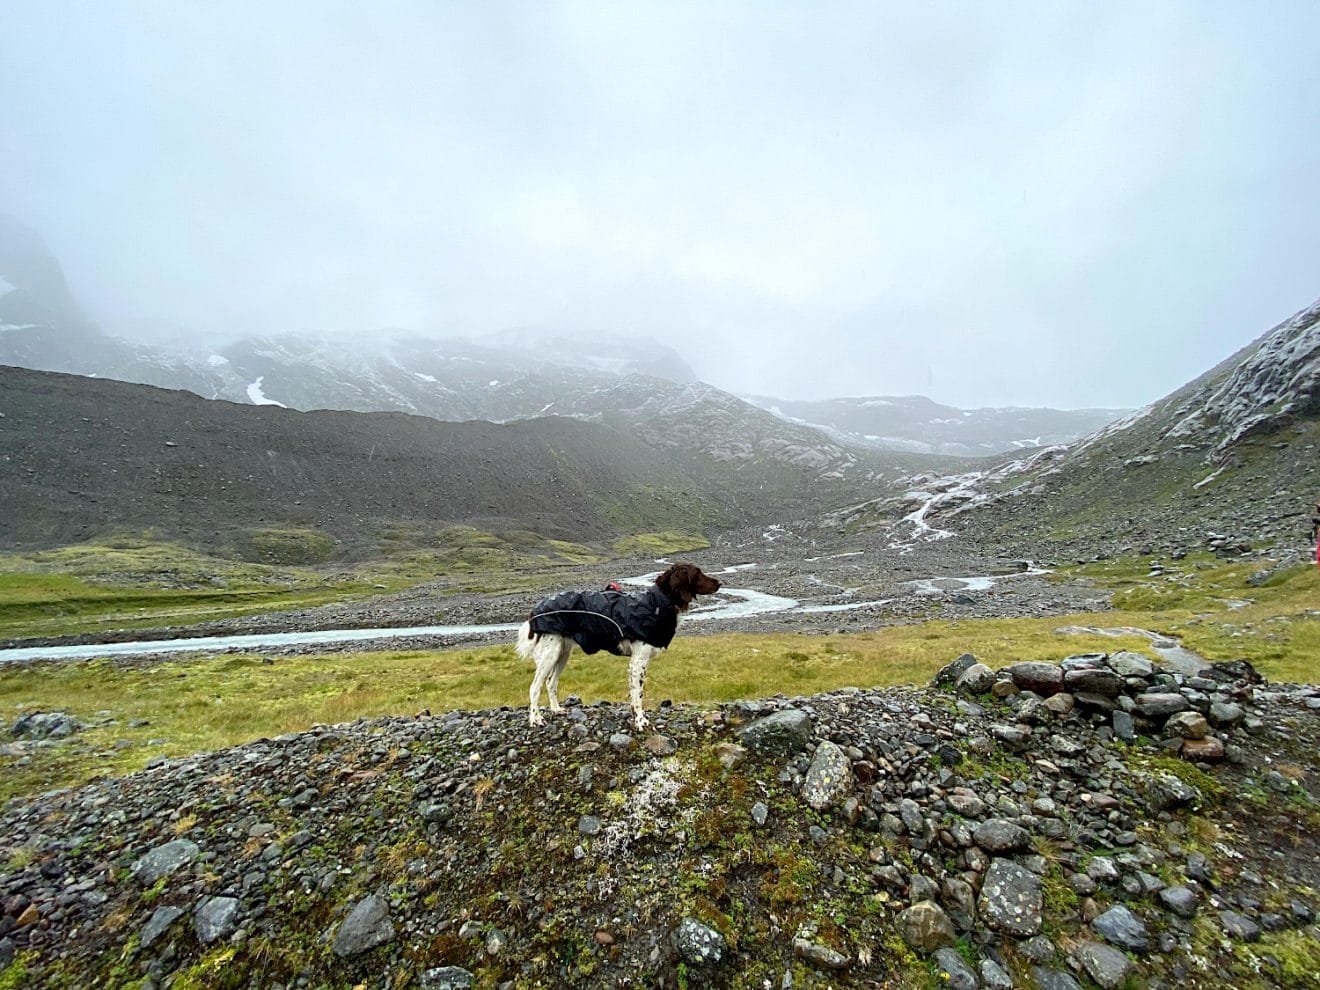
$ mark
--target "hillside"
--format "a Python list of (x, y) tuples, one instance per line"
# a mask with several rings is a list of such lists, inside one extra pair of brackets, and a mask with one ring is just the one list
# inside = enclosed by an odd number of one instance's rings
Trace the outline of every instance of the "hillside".
[(1168, 554), (1208, 545), (1225, 552), (1272, 544), (1305, 552), (1312, 506), (1320, 495), (1315, 470), (1320, 453), (1320, 306), (1320, 302), (1295, 314), (1201, 376), (1166, 397), (1073, 443), (1050, 448), (959, 475), (920, 474), (900, 482), (896, 491), (838, 513), (832, 520), (855, 528), (888, 527), (918, 509), (922, 528), (960, 534), (971, 541), (1032, 553)]
[(994, 408), (960, 409), (937, 403), (922, 396), (878, 396), (811, 401), (782, 399), (766, 396), (747, 396), (748, 401), (791, 421), (823, 430), (843, 443), (879, 449), (967, 457), (984, 457), (1020, 450), (1066, 444), (1124, 416), (1129, 410), (1117, 409), (1062, 410), (1043, 408)]
[(147, 532), (205, 547), (231, 546), (276, 530), (303, 533), (312, 557), (369, 554), (392, 526), (414, 526), (424, 533), (446, 524), (463, 523), (498, 532), (534, 530), (542, 536), (592, 542), (622, 533), (674, 529), (690, 532), (737, 519), (730, 501), (647, 445), (606, 426), (552, 418), (502, 426), (485, 422), (451, 423), (393, 413), (304, 412), (202, 399), (186, 392), (14, 368), (0, 368), (0, 444), (6, 469), (0, 477), (0, 545), (7, 549), (58, 545), (112, 532)]

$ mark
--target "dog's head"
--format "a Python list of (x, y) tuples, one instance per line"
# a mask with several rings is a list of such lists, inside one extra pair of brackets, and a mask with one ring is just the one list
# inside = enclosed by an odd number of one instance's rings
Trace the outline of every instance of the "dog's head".
[(695, 565), (688, 563), (679, 563), (671, 566), (656, 578), (655, 583), (672, 600), (677, 604), (680, 610), (685, 611), (697, 596), (713, 594), (721, 589), (721, 583), (716, 579), (705, 574)]

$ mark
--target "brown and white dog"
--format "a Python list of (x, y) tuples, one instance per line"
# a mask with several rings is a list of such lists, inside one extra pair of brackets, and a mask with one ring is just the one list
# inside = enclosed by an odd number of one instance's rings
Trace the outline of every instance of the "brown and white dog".
[(628, 595), (617, 590), (563, 592), (539, 602), (517, 633), (516, 652), (536, 665), (530, 692), (529, 722), (535, 727), (544, 721), (538, 704), (543, 686), (548, 694), (550, 711), (557, 713), (562, 710), (558, 700), (558, 681), (576, 644), (589, 654), (602, 650), (629, 657), (630, 702), (637, 730), (643, 730), (648, 723), (642, 705), (645, 676), (650, 660), (671, 643), (681, 613), (686, 611), (697, 596), (715, 594), (722, 584), (690, 563), (677, 563), (664, 570), (646, 590)]

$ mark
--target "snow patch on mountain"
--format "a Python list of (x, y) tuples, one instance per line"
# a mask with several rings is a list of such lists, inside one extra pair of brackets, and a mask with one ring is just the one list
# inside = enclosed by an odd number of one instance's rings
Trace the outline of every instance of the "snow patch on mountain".
[(1249, 435), (1269, 432), (1295, 414), (1320, 411), (1320, 301), (1280, 324), (1264, 336), (1249, 355), (1209, 391), (1200, 390), (1174, 412), (1175, 422), (1165, 435), (1171, 438), (1208, 435), (1218, 439), (1214, 449), (1218, 453)]
[(256, 381), (249, 384), (246, 390), (250, 401), (255, 405), (271, 405), (283, 408), (287, 408), (284, 404), (269, 398), (265, 395), (262, 389), (262, 384), (264, 380), (264, 376), (260, 376)]

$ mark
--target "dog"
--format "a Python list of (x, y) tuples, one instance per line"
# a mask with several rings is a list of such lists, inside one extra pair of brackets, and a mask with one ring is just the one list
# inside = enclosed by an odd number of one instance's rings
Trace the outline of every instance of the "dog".
[(710, 595), (720, 590), (722, 584), (691, 563), (677, 563), (665, 569), (646, 590), (630, 594), (615, 590), (563, 592), (540, 601), (517, 632), (516, 653), (536, 665), (530, 691), (529, 723), (533, 726), (544, 724), (538, 701), (544, 687), (552, 714), (562, 712), (557, 696), (559, 679), (576, 644), (588, 655), (602, 650), (629, 658), (630, 702), (636, 728), (640, 731), (649, 724), (642, 705), (645, 677), (649, 661), (672, 642), (681, 612), (685, 612), (698, 595)]

